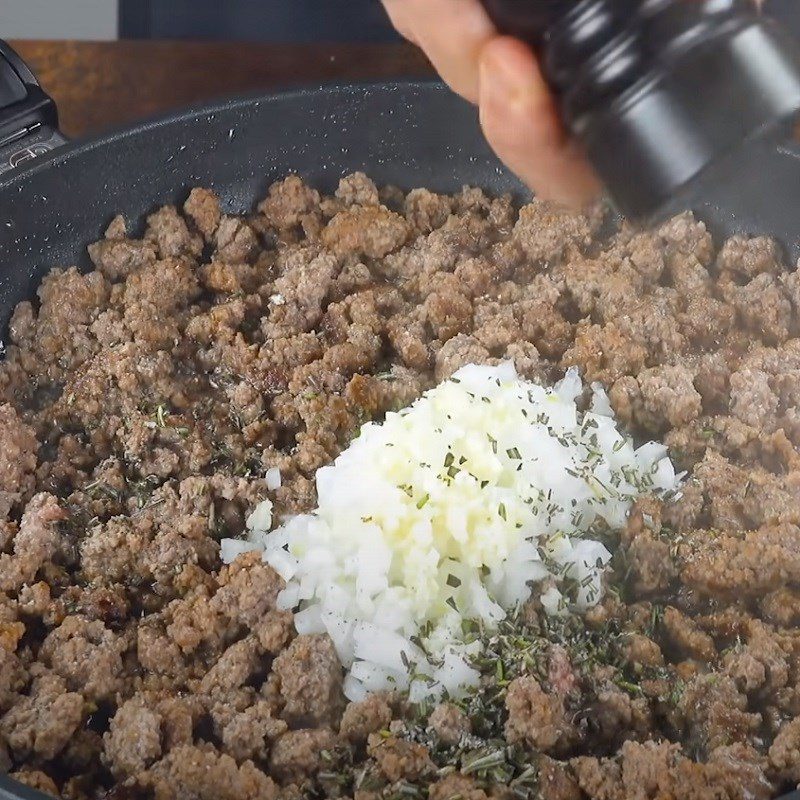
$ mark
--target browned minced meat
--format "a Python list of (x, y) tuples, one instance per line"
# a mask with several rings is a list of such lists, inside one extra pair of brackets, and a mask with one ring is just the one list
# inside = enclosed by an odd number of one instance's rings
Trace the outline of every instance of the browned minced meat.
[(342, 736), (354, 742), (361, 742), (366, 741), (369, 735), (383, 729), (387, 729), (392, 719), (392, 709), (383, 697), (373, 694), (363, 701), (349, 703), (342, 714), (340, 732)]
[(515, 679), (509, 686), (506, 701), (508, 717), (505, 727), (506, 739), (512, 744), (522, 743), (526, 746), (545, 753), (551, 752), (571, 736), (570, 726), (565, 711), (562, 698), (556, 693), (546, 693), (532, 675)]
[[(575, 364), (587, 379), (603, 381), (618, 416), (638, 441), (661, 438), (687, 476), (681, 495), (665, 505), (642, 500), (621, 535), (604, 603), (585, 616), (587, 627), (612, 626), (620, 646), (611, 654), (598, 645), (580, 661), (568, 642), (547, 644), (540, 666), (495, 685), (496, 734), (533, 765), (544, 800), (680, 797), (766, 800), (800, 781), (800, 281), (767, 237), (717, 243), (690, 213), (645, 233), (624, 227), (600, 241), (601, 212), (575, 214), (537, 200), (522, 208), (471, 187), (453, 195), (379, 187), (356, 173), (326, 197), (295, 175), (275, 184), (246, 216), (225, 214), (215, 193), (203, 188), (147, 217), (139, 238), (135, 222), (116, 217), (88, 251), (93, 269), (55, 268), (12, 316), (6, 359), (0, 365), (0, 770), (31, 786), (72, 800), (348, 797), (364, 800), (415, 795), (435, 800), (507, 798), (509, 789), (469, 763), (484, 756), (485, 719), (449, 701), (412, 720), (408, 704), (394, 694), (346, 704), (336, 650), (324, 636), (296, 636), (291, 613), (276, 607), (283, 581), (254, 553), (222, 567), (218, 540), (241, 534), (252, 506), (269, 496), (278, 516), (313, 508), (315, 471), (338, 456), (364, 422), (404, 406), (463, 365), (511, 360), (527, 379), (552, 382)], [(283, 485), (270, 493), (263, 478), (270, 467), (279, 467)]]
[(344, 701), (342, 693), (342, 674), (341, 665), (332, 642), (327, 635), (297, 636), (297, 638), (274, 660), (273, 669), (280, 681), (280, 693), (284, 704), (283, 717), (296, 727), (316, 727), (322, 724), (332, 724), (341, 717)]
[(446, 745), (454, 745), (459, 743), (463, 737), (469, 734), (471, 730), (471, 724), (468, 716), (460, 709), (451, 703), (442, 703), (435, 708), (428, 719), (428, 723), (439, 740)]
[(393, 783), (402, 779), (408, 779), (415, 780), (435, 773), (435, 766), (431, 760), (428, 752), (423, 745), (401, 739), (391, 735), (371, 734), (368, 741), (368, 752), (375, 760), (379, 770), (387, 780)]

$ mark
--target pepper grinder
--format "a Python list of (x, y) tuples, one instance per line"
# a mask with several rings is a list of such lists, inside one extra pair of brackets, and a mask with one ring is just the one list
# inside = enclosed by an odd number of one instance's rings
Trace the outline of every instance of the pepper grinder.
[(775, 235), (797, 258), (800, 246), (800, 45), (746, 0), (482, 0), (499, 30), (526, 40), (539, 52), (546, 78), (559, 101), (565, 125), (581, 143), (620, 213), (632, 220), (650, 225), (684, 209), (693, 209), (720, 237), (738, 233)]

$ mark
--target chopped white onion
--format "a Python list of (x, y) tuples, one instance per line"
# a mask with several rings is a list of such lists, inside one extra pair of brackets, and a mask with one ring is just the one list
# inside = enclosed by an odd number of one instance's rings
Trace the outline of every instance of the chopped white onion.
[[(637, 449), (617, 427), (606, 392), (593, 384), (589, 413), (578, 410), (584, 389), (577, 370), (570, 370), (559, 384), (549, 389), (520, 379), (511, 362), (494, 366), (468, 365), (402, 412), (388, 413), (383, 424), (369, 423), (332, 465), (319, 469), (316, 476), (318, 506), (314, 513), (291, 518), (271, 533), (272, 503), (264, 500), (247, 520), (249, 542), (222, 545), (225, 561), (257, 545), (264, 548), (264, 559), (288, 583), (277, 598), (280, 609), (297, 609), (295, 625), (299, 633), (328, 633), (347, 672), (345, 695), (356, 701), (373, 692), (407, 688), (412, 701), (449, 695), (456, 697), (478, 683), (478, 673), (470, 664), (481, 643), (464, 641), (464, 621), (479, 620), (489, 630), (536, 591), (547, 614), (560, 615), (595, 605), (602, 595), (602, 574), (612, 555), (596, 537), (597, 529), (623, 527), (633, 501), (642, 494), (674, 492), (680, 483), (663, 445), (650, 442)], [(272, 491), (280, 485), (280, 472), (269, 470), (266, 483)]]
[(249, 530), (260, 531), (264, 532), (269, 531), (272, 525), (272, 510), (273, 506), (271, 501), (267, 499), (258, 504), (254, 510), (249, 516), (246, 522), (246, 526)]
[(268, 491), (274, 491), (281, 487), (281, 476), (280, 471), (277, 467), (273, 467), (268, 469), (265, 475), (265, 480)]

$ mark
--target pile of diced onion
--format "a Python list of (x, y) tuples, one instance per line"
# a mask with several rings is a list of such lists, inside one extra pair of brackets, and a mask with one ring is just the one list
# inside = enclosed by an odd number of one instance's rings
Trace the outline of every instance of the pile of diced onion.
[(546, 612), (555, 615), (584, 610), (600, 601), (603, 572), (612, 555), (597, 538), (600, 532), (623, 527), (633, 501), (641, 495), (675, 492), (680, 481), (663, 445), (651, 442), (637, 448), (617, 427), (606, 395), (599, 385), (592, 386), (590, 409), (582, 413), (575, 404), (584, 389), (577, 371), (571, 370), (557, 386), (548, 389), (519, 378), (511, 362), (495, 366), (466, 366), (403, 411), (388, 414), (383, 424), (369, 423), (334, 463), (317, 472), (318, 508), (312, 513), (287, 519), (272, 531), (272, 503), (259, 504), (248, 521), (248, 539), (223, 541), (223, 558), (228, 562), (246, 550), (263, 549), (264, 558), (287, 582), (278, 599), (281, 608), (294, 610), (298, 633), (328, 633), (346, 670), (345, 692), (352, 701), (378, 691), (408, 690), (412, 701), (460, 695), (477, 683), (478, 674), (469, 662), (480, 650), (480, 640), (465, 634), (477, 626), (489, 630), (536, 591)]

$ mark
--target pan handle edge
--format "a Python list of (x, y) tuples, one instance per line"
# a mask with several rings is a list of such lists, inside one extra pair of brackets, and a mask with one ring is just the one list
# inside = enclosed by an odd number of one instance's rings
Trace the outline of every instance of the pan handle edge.
[(0, 173), (23, 167), (32, 160), (53, 150), (66, 142), (66, 137), (59, 131), (57, 108), (52, 98), (44, 92), (35, 76), (15, 51), (0, 38)]

